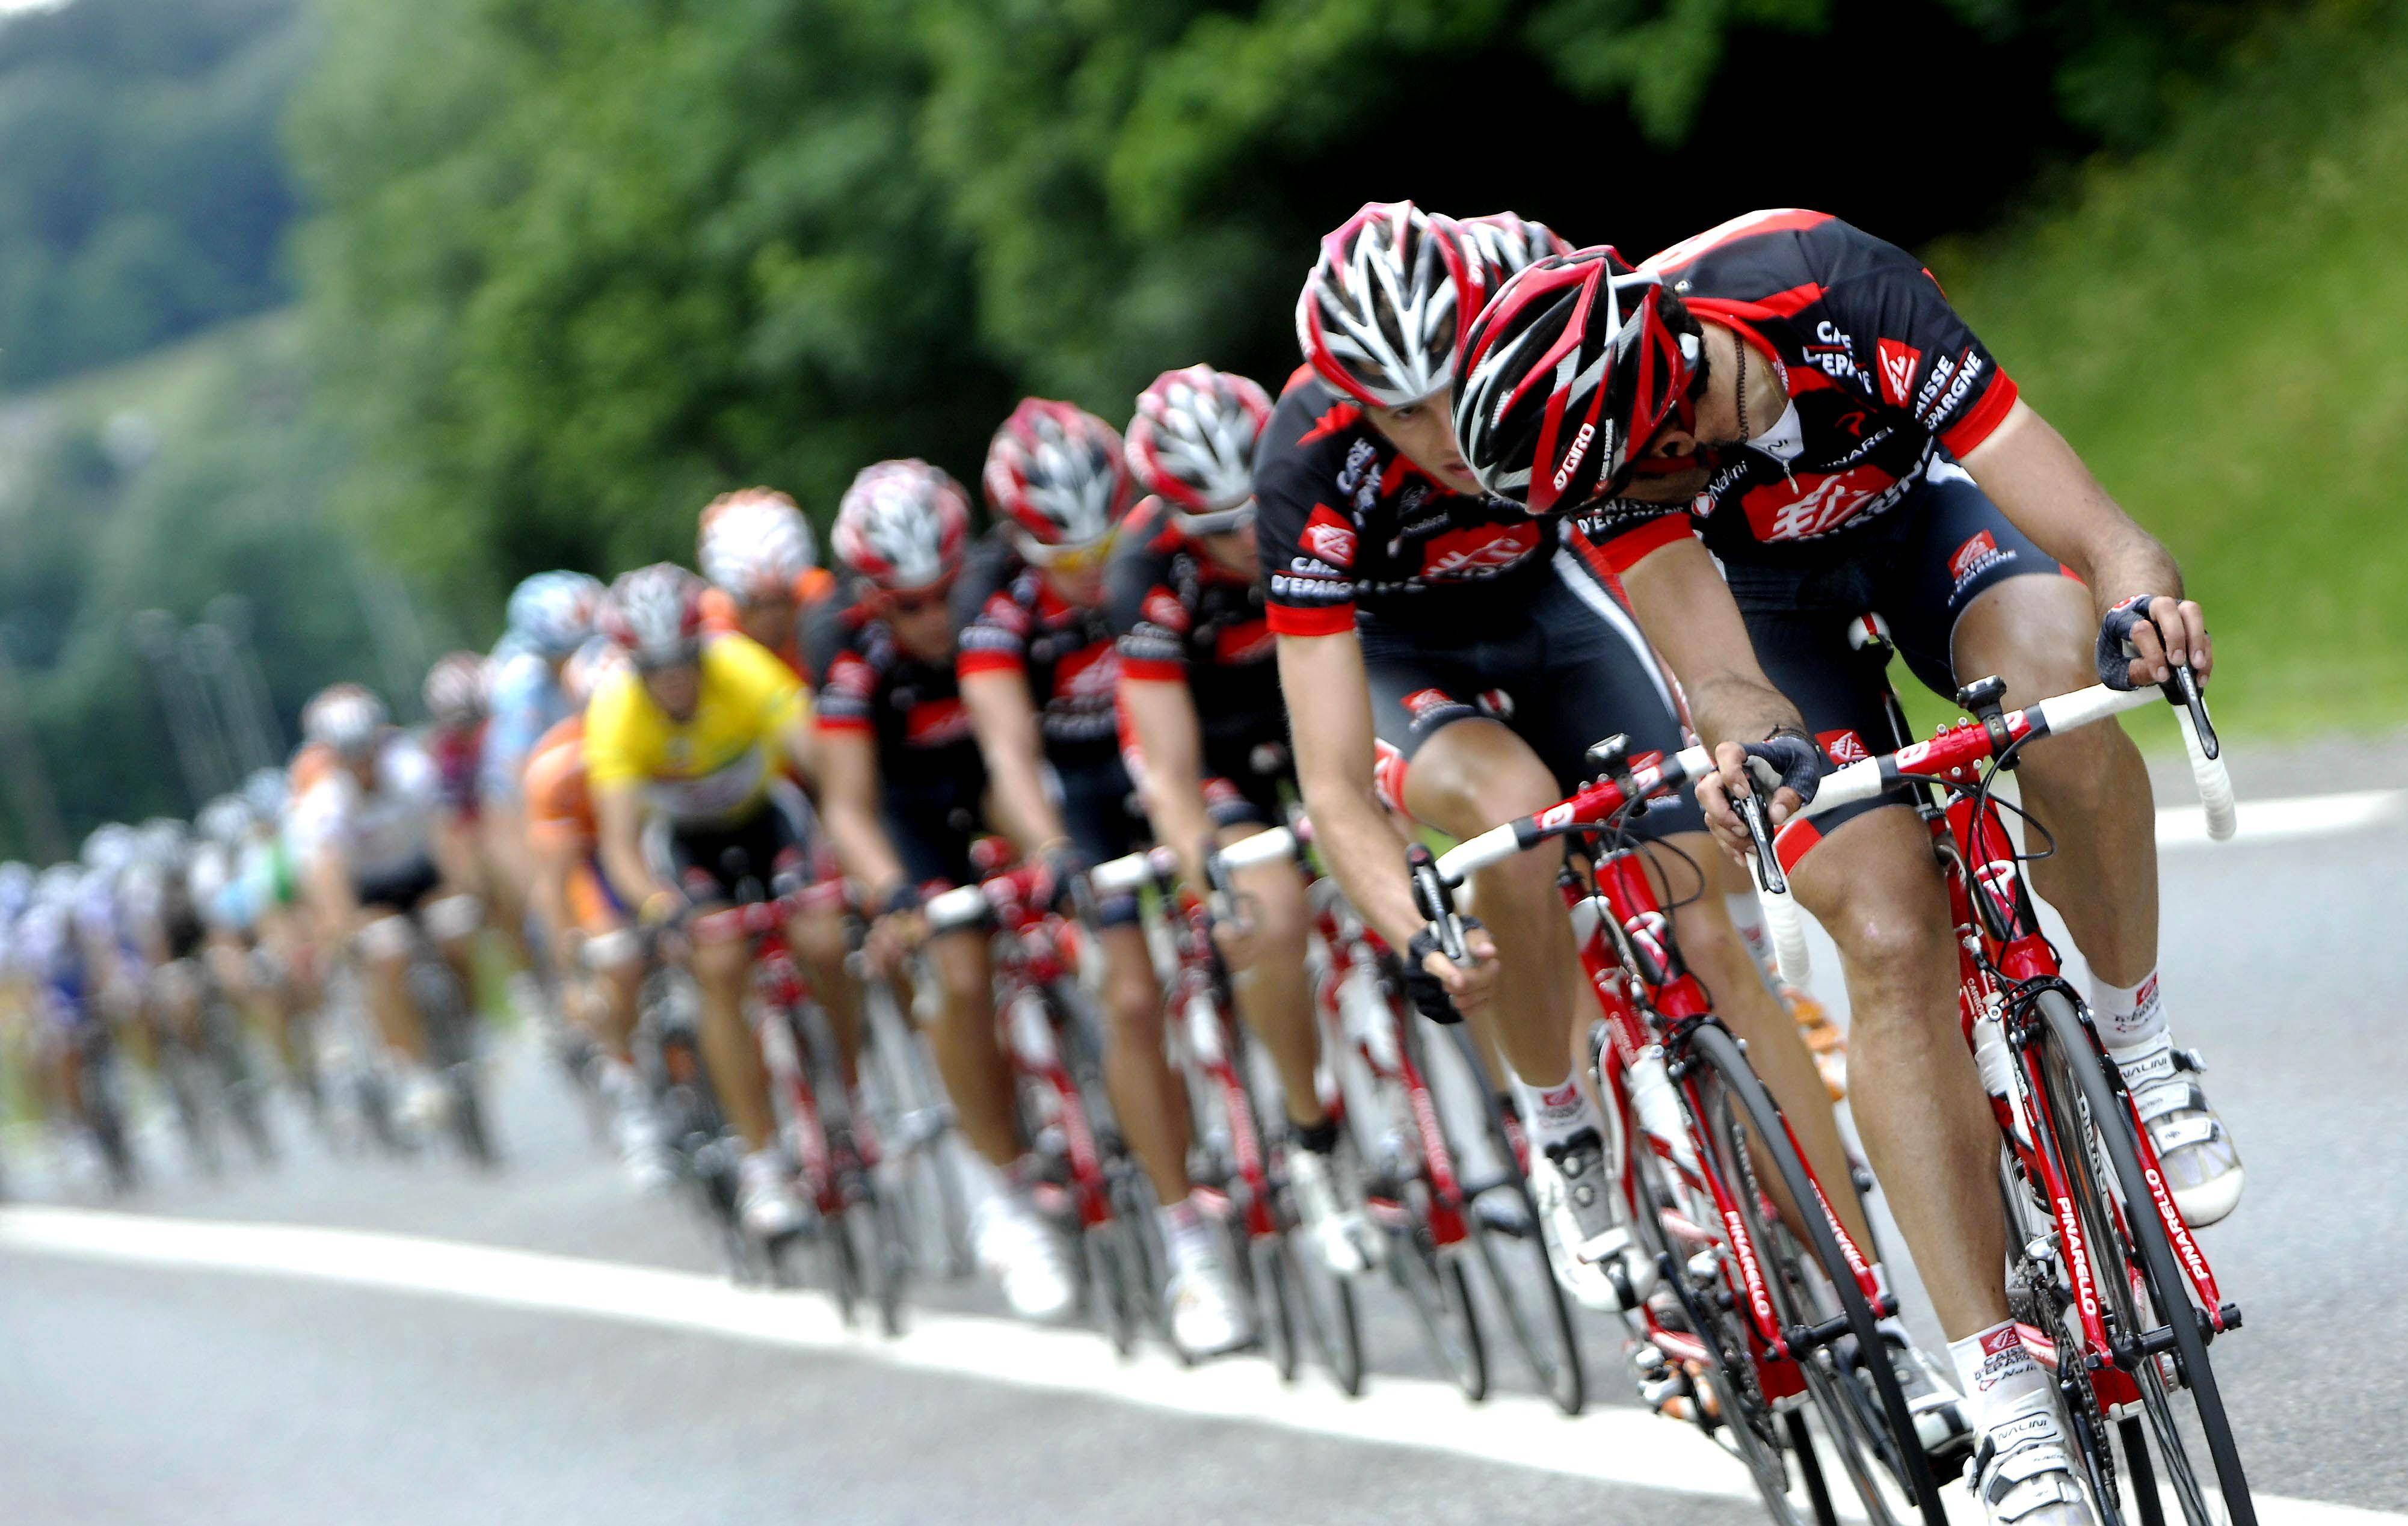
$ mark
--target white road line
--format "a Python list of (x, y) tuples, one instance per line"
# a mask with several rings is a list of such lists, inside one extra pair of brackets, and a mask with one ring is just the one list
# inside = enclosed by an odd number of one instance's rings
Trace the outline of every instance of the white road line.
[[(1630, 1408), (1601, 1408), (1570, 1421), (1537, 1397), (1505, 1394), (1471, 1406), (1449, 1384), (1375, 1375), (1364, 1397), (1350, 1401), (1312, 1381), (1283, 1387), (1261, 1362), (1227, 1362), (1184, 1371), (1158, 1352), (1123, 1362), (1092, 1333), (1038, 1327), (989, 1317), (914, 1312), (905, 1335), (892, 1342), (847, 1332), (822, 1297), (745, 1291), (700, 1275), (412, 1236), (304, 1226), (197, 1220), (27, 1205), (0, 1208), (0, 1250), (142, 1265), (291, 1277), (675, 1330), (851, 1357), (902, 1368), (1096, 1396), (1197, 1417), (1263, 1423), (1339, 1439), (1402, 1446), (1619, 1485), (1751, 1502), (1756, 1497), (1741, 1466), (1693, 1430)], [(2408, 1517), (2261, 1494), (2258, 1515), (2270, 1526), (2401, 1526)], [(1980, 1518), (1960, 1488), (1946, 1490), (1952, 1519), (1971, 1523)]]
[[(2326, 835), (2408, 822), (2408, 791), (2374, 790), (2259, 801), (2243, 798), (2239, 802), (2237, 841), (2271, 842)], [(2209, 844), (2201, 807), (2188, 806), (2161, 808), (2157, 813), (2157, 838), (2161, 847)]]

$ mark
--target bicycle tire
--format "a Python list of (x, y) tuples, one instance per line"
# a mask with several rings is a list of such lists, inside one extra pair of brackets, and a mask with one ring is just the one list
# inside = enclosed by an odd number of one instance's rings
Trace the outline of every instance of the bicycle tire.
[(1299, 1377), (1303, 1339), (1298, 1327), (1297, 1273), (1284, 1234), (1254, 1238), (1251, 1243), (1251, 1280), (1265, 1354), (1282, 1383), (1293, 1385)]
[(912, 1232), (909, 1240), (914, 1268), (932, 1269), (952, 1281), (967, 1277), (974, 1267), (966, 1193), (957, 1158), (958, 1135), (940, 1091), (931, 1082), (917, 1032), (893, 989), (882, 980), (870, 980), (864, 987), (871, 1062), (863, 1075), (891, 1184)]
[[(1424, 1160), (1420, 1175), (1402, 1185), (1399, 1202), (1407, 1214), (1407, 1224), (1391, 1229), (1387, 1265), (1393, 1281), (1413, 1309), (1435, 1363), (1472, 1403), (1486, 1399), (1490, 1385), (1487, 1344), (1465, 1269), (1469, 1239), (1443, 1248), (1437, 1243), (1433, 1222), (1437, 1192)], [(1431, 1084), (1430, 1054), (1421, 1020), (1405, 1021), (1400, 1029), (1406, 1052), (1426, 1086)], [(1469, 1213), (1468, 1201), (1451, 1205), (1459, 1216)]]
[[(2255, 1506), (2207, 1349), (2203, 1317), (2191, 1299), (2190, 1286), (2153, 1200), (2144, 1195), (2135, 1200), (2121, 1184), (2144, 1180), (2124, 1085), (2098, 1043), (2091, 1022), (2060, 990), (2046, 990), (2035, 998), (2044, 1071), (2074, 1086), (2087, 1118), (2064, 1113), (2067, 1101), (2053, 1084), (2047, 1105), (2053, 1131), (2081, 1131), (2105, 1149), (2114, 1183), (2090, 1180), (2092, 1191), (2112, 1194), (2119, 1212), (2108, 1216), (2084, 1191), (2075, 1192), (2078, 1206), (2102, 1221), (2084, 1226), (2095, 1248), (2125, 1243), (2124, 1267), (2102, 1269), (2097, 1281), (2116, 1319), (2128, 1326), (2127, 1339), (2138, 1339), (2145, 1317), (2134, 1302), (2132, 1251), (2157, 1318), (2171, 1337), (2173, 1383), (2168, 1384), (2163, 1357), (2145, 1357), (2129, 1366), (2142, 1395), (2142, 1414), (2157, 1464), (2190, 1526), (2256, 1526)], [(2220, 1523), (2207, 1504), (2170, 1390), (2188, 1393), (2192, 1418), (2209, 1457), (2225, 1512)], [(2062, 1159), (2070, 1177), (2090, 1177), (2095, 1160), (2087, 1148)], [(2155, 1490), (2141, 1503), (2144, 1515), (2157, 1504)]]
[[(1460, 1024), (1452, 1030), (1455, 1045), (1479, 1092), (1478, 1106), (1488, 1148), (1500, 1164), (1504, 1178), (1492, 1185), (1464, 1181), (1464, 1215), (1469, 1239), (1484, 1266), (1493, 1301), (1498, 1304), (1536, 1382), (1563, 1414), (1575, 1417), (1585, 1407), (1586, 1376), (1567, 1295), (1553, 1272), (1533, 1192), (1517, 1162), (1499, 1107), (1497, 1092), (1469, 1033)], [(1490, 1225), (1478, 1211), (1478, 1200), (1491, 1191), (1508, 1191), (1515, 1196), (1526, 1232), (1518, 1235)], [(1536, 1271), (1535, 1282), (1526, 1276), (1517, 1293), (1509, 1262), (1519, 1258), (1499, 1253), (1499, 1241), (1524, 1245)], [(1455, 1149), (1458, 1172), (1465, 1168), (1465, 1151)], [(1440, 1109), (1441, 1128), (1446, 1127), (1444, 1108)]]
[[(1686, 1043), (1692, 1064), (1702, 1060), (1722, 1091), (1742, 1113), (1754, 1138), (1743, 1139), (1730, 1133), (1731, 1117), (1709, 1122), (1711, 1141), (1727, 1159), (1724, 1180), (1745, 1186), (1756, 1178), (1756, 1150), (1771, 1162), (1806, 1231), (1804, 1247), (1782, 1231), (1758, 1193), (1747, 1190), (1733, 1194), (1759, 1257), (1777, 1262), (1766, 1282), (1825, 1432), (1875, 1525), (1894, 1518), (1860, 1449), (1869, 1443), (1880, 1466), (1899, 1485), (1910, 1513), (1921, 1514), (1928, 1526), (1946, 1526), (1946, 1515), (1897, 1376), (1885, 1357), (1875, 1314), (1862, 1292), (1828, 1219), (1814, 1209), (1815, 1189), (1776, 1105), (1745, 1059), (1738, 1039), (1711, 1020), (1693, 1027)], [(1856, 1362), (1842, 1363), (1840, 1342), (1832, 1339), (1801, 1350), (1796, 1335), (1805, 1324), (1820, 1322), (1818, 1310), (1799, 1301), (1814, 1287), (1783, 1266), (1800, 1248), (1828, 1298), (1836, 1303), (1855, 1343)], [(1869, 1380), (1878, 1404), (1871, 1415), (1850, 1394)], [(1781, 1308), (1784, 1288), (1795, 1307)]]

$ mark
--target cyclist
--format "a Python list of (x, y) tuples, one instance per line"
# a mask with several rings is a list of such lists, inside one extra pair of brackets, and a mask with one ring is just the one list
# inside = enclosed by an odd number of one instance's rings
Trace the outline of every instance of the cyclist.
[(489, 896), (482, 887), (492, 878), (480, 829), (480, 783), (484, 738), (489, 718), (487, 658), (474, 651), (455, 651), (439, 658), (429, 669), (423, 683), (422, 701), (429, 720), (422, 741), (438, 774), (441, 806), (437, 833), (447, 845), (441, 857), (474, 877), (463, 879), (464, 887)]
[[(584, 745), (585, 713), (581, 706), (545, 733), (530, 754), (522, 791), (528, 825), (534, 910), (555, 934), (562, 993), (568, 1016), (601, 1049), (600, 1091), (613, 1108), (614, 1132), (624, 1167), (639, 1190), (666, 1187), (671, 1170), (658, 1121), (632, 1058), (644, 966), (641, 944), (600, 865)], [(589, 699), (599, 677), (619, 662), (616, 646), (598, 636), (574, 656), (563, 673), (564, 688), (580, 706)]]
[[(947, 603), (969, 548), (970, 518), (968, 495), (949, 475), (919, 460), (896, 460), (863, 468), (841, 498), (831, 538), (836, 554), (853, 579), (853, 593), (818, 605), (806, 623), (821, 766), (820, 801), (831, 839), (874, 920), (869, 948), (875, 960), (889, 963), (922, 934), (916, 915), (924, 894), (978, 879), (970, 852), (982, 815), (987, 777), (955, 677), (956, 629)], [(987, 1179), (970, 1228), (976, 1253), (1023, 1318), (1052, 1320), (1069, 1312), (1078, 1289), (1066, 1247), (1034, 1205), (1008, 1059), (998, 1043), (988, 934), (966, 928), (926, 941), (942, 1007), (929, 1037), (960, 1127)]]
[[(1116, 644), (1105, 604), (1104, 567), (1130, 499), (1123, 440), (1108, 423), (1066, 403), (1025, 399), (993, 436), (982, 480), (998, 529), (976, 552), (958, 590), (960, 686), (992, 783), (991, 802), (997, 823), (1024, 852), (1049, 863), (1067, 886), (1091, 865), (1132, 852), (1146, 837), (1115, 739)], [(1252, 1336), (1243, 1304), (1185, 1165), (1191, 1126), (1184, 1091), (1164, 1050), (1161, 991), (1133, 895), (1112, 897), (1098, 908), (1108, 1091), (1121, 1128), (1155, 1191), (1171, 1268), (1167, 1295), (1178, 1345), (1197, 1357), (1231, 1348)]]
[[(1107, 606), (1117, 635), (1120, 669), (1117, 695), (1125, 752), (1156, 837), (1178, 851), (1188, 884), (1202, 892), (1204, 851), (1281, 823), (1294, 774), (1255, 543), (1252, 460), (1272, 403), (1254, 380), (1197, 365), (1163, 374), (1140, 395), (1125, 440), (1130, 472), (1147, 496), (1125, 522), (1106, 571)], [(1341, 1275), (1366, 1270), (1377, 1249), (1355, 1189), (1332, 1161), (1340, 1127), (1322, 1106), (1314, 1077), (1321, 1045), (1306, 961), (1310, 917), (1303, 877), (1292, 863), (1272, 863), (1240, 874), (1231, 887), (1242, 914), (1213, 927), (1242, 1016), (1274, 1060), (1297, 1150), (1288, 1168), (1306, 1233), (1319, 1253)]]
[[(1469, 340), (1455, 421), (1466, 457), (1484, 481), (1532, 510), (1584, 512), (1645, 627), (1684, 678), (1722, 767), (1698, 798), (1727, 840), (1744, 759), (1762, 759), (1784, 777), (1776, 820), (1811, 795), (1824, 759), (1854, 757), (1884, 729), (1877, 680), (1844, 646), (1843, 623), (1867, 609), (1882, 614), (1915, 676), (1944, 695), (1965, 676), (2001, 675), (2013, 706), (2101, 680), (2119, 688), (2165, 679), (2174, 661), (2210, 669), (2207, 632), (2170, 554), (2124, 513), (2017, 390), (1912, 255), (1824, 214), (1788, 208), (1742, 217), (1631, 267), (1604, 247), (1541, 264), (1505, 288)], [(2088, 1520), (2044, 1375), (2022, 1350), (2000, 1283), (2000, 1219), (1993, 1205), (1997, 1133), (1956, 1025), (1956, 948), (1928, 836), (1901, 802), (1882, 800), (1785, 830), (1798, 896), (1836, 935), (1852, 994), (1855, 1114), (1864, 1141), (1939, 1313), (1984, 1434), (1976, 1487), (1992, 1519), (2041, 1526)], [(2024, 803), (2058, 833), (2032, 874), (2091, 964), (2100, 1032), (2132, 1088), (2184, 1214), (2212, 1223), (2238, 1200), (2243, 1173), (2228, 1134), (2170, 1045), (2155, 967), (2157, 897), (2150, 787), (2138, 753), (2117, 727), (2095, 726), (2037, 743), (2019, 755)]]
[[(1644, 641), (1591, 564), (1565, 546), (1555, 525), (1483, 493), (1447, 433), (1449, 368), (1460, 331), (1498, 274), (1456, 222), (1397, 203), (1368, 205), (1330, 235), (1297, 303), (1297, 326), (1307, 363), (1283, 394), (1256, 464), (1260, 541), (1287, 710), (1314, 720), (1295, 733), (1299, 774), (1320, 849), (1366, 921), (1408, 956), (1407, 975), (1425, 1011), (1451, 1018), (1455, 1007), (1488, 1028), (1512, 1072), (1552, 1262), (1566, 1290), (1593, 1308), (1628, 1309), (1654, 1277), (1617, 1213), (1599, 1105), (1573, 1077), (1595, 1011), (1555, 885), (1559, 853), (1531, 852), (1479, 878), (1472, 889), (1489, 926), (1470, 933), (1476, 963), (1460, 969), (1440, 955), (1417, 910), (1373, 776), (1410, 817), (1462, 838), (1552, 804), (1584, 780), (1588, 745), (1621, 732), (1636, 752), (1681, 746), (1681, 720)], [(1810, 1059), (1757, 975), (1717, 897), (1694, 892), (1695, 876), (1673, 860), (1664, 892), (1684, 956), (1714, 991), (1827, 1179), (1845, 1179), (1845, 1157)], [(1648, 812), (1635, 832), (1696, 863), (1711, 857), (1698, 809), (1685, 805)], [(1838, 1205), (1861, 1236), (1851, 1194)], [(1669, 854), (1650, 853), (1662, 879)]]
[(303, 708), (302, 732), (328, 763), (292, 804), (291, 832), (305, 894), (327, 951), (357, 954), (368, 1009), (390, 1054), (400, 1067), (399, 1111), (404, 1121), (420, 1133), (432, 1132), (449, 1113), (450, 1092), (431, 1070), (429, 1039), (408, 973), (421, 928), (439, 952), (465, 999), (473, 980), (471, 940), (483, 917), (478, 902), (448, 882), (439, 864), (436, 834), (439, 784), (433, 763), (415, 741), (392, 726), (384, 703), (363, 686), (340, 682), (322, 691)]
[(791, 496), (767, 488), (757, 487), (721, 495), (703, 509), (699, 525), (697, 564), (711, 587), (704, 595), (705, 624), (710, 631), (743, 634), (777, 655), (800, 676), (805, 672), (800, 633), (803, 609), (827, 594), (833, 582), (815, 563), (813, 537), (808, 521)]
[(35, 1070), (58, 1147), (79, 1167), (92, 1162), (91, 1114), (84, 1067), (87, 1047), (108, 1025), (96, 1004), (96, 975), (79, 927), (86, 873), (73, 863), (52, 865), (36, 876), (29, 901), (12, 929), (10, 953), (14, 973), (27, 984), (36, 1018), (34, 1032)]
[[(785, 770), (810, 771), (810, 708), (796, 676), (766, 649), (739, 634), (707, 635), (702, 623), (702, 579), (674, 563), (659, 563), (624, 574), (613, 584), (603, 608), (604, 631), (630, 661), (600, 680), (587, 707), (584, 746), (603, 867), (609, 884), (647, 926), (675, 928), (734, 901), (748, 886), (766, 894), (807, 863), (807, 834)], [(751, 948), (732, 934), (696, 938), (677, 952), (702, 990), (702, 1054), (720, 1104), (749, 1150), (739, 1167), (739, 1211), (748, 1230), (766, 1239), (804, 1228), (809, 1210), (794, 1191), (791, 1167), (774, 1144), (772, 1105), (762, 1054), (743, 1010)], [(785, 929), (789, 946), (831, 1020), (849, 1066), (858, 1029), (858, 994), (845, 967), (846, 941), (841, 919), (831, 907), (798, 914)], [(666, 863), (647, 854), (641, 836), (648, 816), (666, 825)]]
[(520, 792), (527, 755), (538, 738), (572, 710), (560, 677), (569, 659), (591, 635), (603, 585), (582, 572), (552, 571), (532, 575), (517, 585), (508, 600), (505, 635), (494, 651), (489, 677), (490, 719), (482, 744), (479, 785), (480, 806), (494, 906), (493, 924), (501, 932), (519, 968), (511, 982), (511, 1004), (523, 1013), (545, 1013), (537, 952), (529, 944), (527, 911), (529, 878), (524, 813)]

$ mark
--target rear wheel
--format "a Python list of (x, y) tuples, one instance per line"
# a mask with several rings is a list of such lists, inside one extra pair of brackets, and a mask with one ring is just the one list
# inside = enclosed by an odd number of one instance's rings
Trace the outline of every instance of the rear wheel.
[(2209, 1321), (2197, 1305), (2171, 1237), (2148, 1192), (2129, 1107), (2086, 1019), (2060, 991), (2045, 991), (2036, 999), (2041, 1023), (2034, 1033), (2048, 1082), (2047, 1121), (2083, 1222), (2118, 1364), (2130, 1372), (2142, 1397), (2137, 1416), (2127, 1416), (2119, 1426), (2142, 1519), (2154, 1522), (2162, 1511), (2156, 1484), (2159, 1476), (2186, 1526), (2256, 1526), (2253, 1501), (2207, 1350)]

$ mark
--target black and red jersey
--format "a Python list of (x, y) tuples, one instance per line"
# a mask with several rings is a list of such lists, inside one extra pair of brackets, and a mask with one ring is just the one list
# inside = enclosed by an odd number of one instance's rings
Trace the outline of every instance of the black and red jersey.
[(1619, 501), (1584, 512), (1581, 525), (1616, 567), (1627, 567), (1670, 539), (1696, 528), (1717, 556), (1762, 561), (1770, 549), (1845, 534), (1899, 506), (1937, 459), (1963, 456), (1990, 435), (2013, 407), (2017, 389), (1952, 307), (1937, 282), (1911, 255), (1826, 213), (1782, 208), (1749, 214), (1666, 250), (1644, 262), (1697, 317), (1727, 326), (1783, 376), (1792, 405), (1747, 447), (1730, 451), (1689, 506)]
[(887, 625), (864, 603), (834, 596), (818, 602), (805, 617), (804, 654), (814, 692), (814, 722), (821, 731), (870, 734), (875, 740), (882, 780), (890, 787), (910, 788), (940, 778), (982, 778), (982, 766), (952, 662), (928, 663), (904, 652)]
[(1269, 627), (1277, 635), (1320, 635), (1353, 630), (1356, 609), (1400, 625), (1469, 620), (1485, 623), (1526, 606), (1559, 539), (1552, 521), (1532, 519), (1510, 501), (1457, 494), (1421, 471), (1364, 418), (1361, 410), (1302, 370), (1291, 378), (1262, 437), (1255, 463), (1258, 541), (1267, 582)]
[(1276, 668), (1276, 647), (1261, 583), (1220, 568), (1184, 534), (1176, 512), (1159, 498), (1149, 498), (1133, 509), (1106, 573), (1107, 601), (1125, 679), (1185, 681), (1206, 736), (1253, 736), (1279, 728), (1283, 704)]
[(1117, 727), (1114, 702), (1119, 667), (1114, 633), (1105, 609), (1075, 606), (1056, 596), (1037, 569), (1021, 558), (998, 531), (974, 549), (953, 597), (961, 630), (957, 672), (964, 677), (980, 672), (1009, 671), (1025, 674), (1038, 709), (1047, 755), (1057, 763), (1081, 763), (1088, 753), (1112, 753), (1116, 747)]

